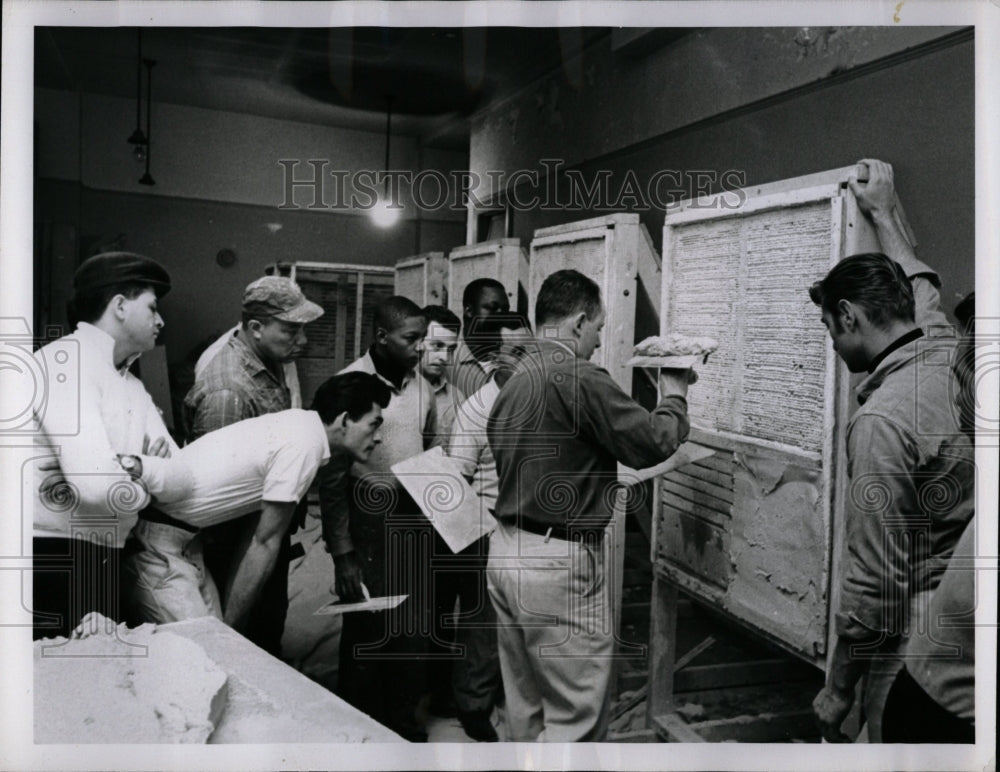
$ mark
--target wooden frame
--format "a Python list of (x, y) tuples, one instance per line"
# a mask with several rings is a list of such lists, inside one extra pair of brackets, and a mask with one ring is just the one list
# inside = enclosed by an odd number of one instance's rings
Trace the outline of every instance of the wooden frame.
[[(664, 495), (654, 518), (653, 554), (654, 574), (647, 722), (662, 738), (672, 741), (700, 741), (722, 738), (763, 741), (810, 718), (799, 713), (767, 718), (758, 727), (737, 727), (688, 725), (675, 711), (677, 596), (680, 588), (760, 636), (775, 643), (811, 665), (824, 669), (835, 638), (833, 615), (837, 605), (844, 524), (842, 516), (846, 475), (844, 429), (851, 410), (850, 378), (829, 345), (817, 315), (815, 336), (822, 337), (825, 351), (821, 385), (824, 398), (818, 418), (822, 423), (821, 446), (809, 449), (740, 431), (726, 431), (714, 426), (698, 426), (699, 416), (692, 414), (692, 440), (718, 449), (718, 457), (733, 458), (732, 484), (727, 492), (724, 479), (711, 469), (691, 470), (689, 501), (680, 497), (685, 490), (663, 477)], [(737, 564), (732, 545), (740, 527), (738, 510), (751, 501), (739, 495), (753, 480), (740, 481), (740, 466), (757, 457), (774, 467), (780, 489), (786, 467), (815, 486), (820, 523), (815, 543), (799, 545), (803, 551), (821, 544), (824, 556), (813, 577), (818, 584), (813, 614), (823, 629), (807, 628), (805, 632), (790, 628), (779, 598), (762, 595), (757, 602), (772, 602), (772, 618), (741, 602), (734, 588), (749, 579), (723, 563)], [(701, 235), (686, 228), (718, 224), (739, 236), (740, 302), (747, 302), (742, 273), (746, 262), (745, 227), (756, 216), (771, 213), (821, 211), (828, 205), (830, 243), (828, 266), (857, 252), (882, 251), (872, 224), (861, 213), (846, 181), (855, 173), (864, 178), (866, 167), (849, 167), (686, 202), (667, 214), (664, 227), (661, 302), (661, 331), (665, 334), (671, 319), (673, 293), (682, 291), (674, 272), (676, 253)], [(701, 544), (704, 550), (717, 538), (719, 562), (702, 562), (696, 571), (681, 548), (672, 544), (672, 559), (659, 552), (661, 542), (669, 545), (675, 534), (687, 540), (675, 526), (687, 511), (715, 535)], [(731, 353), (736, 378), (746, 377), (743, 345)], [(903, 232), (914, 241), (898, 200), (895, 213)], [(764, 497), (753, 516), (759, 521), (770, 516)], [(713, 510), (694, 503), (701, 494), (716, 502)], [(728, 507), (733, 514), (729, 520), (712, 514)], [(781, 560), (780, 550), (770, 559)], [(742, 394), (740, 382), (733, 389)], [(743, 408), (737, 400), (733, 411)], [(757, 567), (766, 575), (767, 566)]]
[(449, 297), (448, 286), (449, 263), (443, 252), (428, 252), (400, 259), (395, 266), (395, 281), (394, 288), (395, 294), (409, 298), (422, 307), (428, 305), (438, 305), (447, 306)]
[(299, 283), (307, 297), (323, 306), (326, 312), (323, 317), (311, 323), (307, 335), (309, 341), (303, 356), (295, 362), (304, 405), (308, 405), (316, 388), (327, 378), (335, 374), (363, 354), (372, 337), (370, 318), (373, 305), (394, 293), (395, 271), (392, 267), (302, 261), (277, 263), (267, 266), (265, 274), (287, 276)]

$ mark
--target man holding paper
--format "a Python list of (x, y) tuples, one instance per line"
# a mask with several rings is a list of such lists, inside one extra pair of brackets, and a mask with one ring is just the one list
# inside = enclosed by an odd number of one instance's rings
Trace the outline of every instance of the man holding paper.
[(602, 543), (619, 486), (617, 462), (639, 469), (659, 464), (673, 454), (689, 433), (685, 393), (691, 370), (660, 371), (661, 401), (651, 413), (632, 400), (605, 370), (588, 361), (599, 345), (605, 314), (598, 285), (576, 270), (561, 270), (545, 278), (536, 301), (536, 341), (498, 396), (487, 425), (488, 444), (496, 460), (499, 483), (496, 510), (498, 526), (491, 536), (487, 574), (489, 590), (499, 621), (499, 648), (510, 738), (515, 741), (601, 741), (607, 732), (614, 638), (613, 614), (608, 601)]

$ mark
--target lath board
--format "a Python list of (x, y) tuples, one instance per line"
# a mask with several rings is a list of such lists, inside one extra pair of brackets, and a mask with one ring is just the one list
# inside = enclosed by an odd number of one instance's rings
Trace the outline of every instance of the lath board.
[(716, 337), (720, 347), (699, 370), (699, 382), (689, 389), (689, 407), (693, 421), (700, 426), (815, 451), (823, 448), (823, 419), (826, 354), (825, 332), (805, 291), (814, 279), (825, 274), (830, 262), (831, 221), (830, 202), (824, 201), (790, 209), (765, 211), (740, 218), (693, 223), (675, 227), (672, 235), (671, 278), (666, 329), (686, 335)]

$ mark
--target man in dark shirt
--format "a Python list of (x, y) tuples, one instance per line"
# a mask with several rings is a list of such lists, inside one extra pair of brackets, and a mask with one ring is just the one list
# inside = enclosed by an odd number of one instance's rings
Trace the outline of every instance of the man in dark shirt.
[[(265, 276), (246, 286), (242, 306), (242, 323), (196, 377), (195, 384), (185, 399), (184, 410), (190, 442), (207, 433), (246, 419), (286, 410), (292, 407), (291, 393), (284, 377), (284, 364), (300, 355), (306, 343), (304, 326), (324, 314), (322, 307), (308, 300), (296, 284), (287, 277)], [(244, 631), (247, 638), (273, 655), (280, 656), (281, 642), (288, 606), (288, 565), (292, 557), (290, 536), (287, 532), (283, 537), (277, 564), (252, 609)], [(211, 526), (203, 530), (205, 562), (225, 601), (227, 597), (236, 548), (247, 531), (253, 531), (256, 512), (235, 520)]]
[(516, 741), (601, 741), (606, 734), (612, 669), (614, 620), (605, 573), (603, 540), (618, 489), (617, 462), (636, 468), (650, 467), (667, 459), (688, 436), (686, 392), (690, 371), (661, 371), (662, 400), (651, 413), (628, 397), (607, 371), (588, 361), (598, 346), (605, 315), (598, 285), (575, 270), (562, 270), (544, 280), (536, 302), (536, 348), (526, 354), (499, 393), (487, 425), (488, 444), (496, 460), (499, 481), (496, 514), (499, 525), (491, 536), (487, 574), (489, 593), (498, 615), (500, 656), (509, 738)]

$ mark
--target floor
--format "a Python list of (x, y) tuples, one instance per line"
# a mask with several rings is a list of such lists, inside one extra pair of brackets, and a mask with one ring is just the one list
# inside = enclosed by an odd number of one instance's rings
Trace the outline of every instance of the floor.
[[(289, 609), (282, 645), (284, 658), (288, 663), (313, 680), (332, 690), (336, 687), (340, 625), (340, 617), (314, 614), (318, 609), (335, 598), (333, 591), (334, 578), (333, 562), (323, 545), (317, 506), (311, 504), (305, 527), (294, 535), (293, 542), (301, 543), (306, 552), (305, 556), (292, 562), (289, 574)], [(476, 742), (465, 735), (457, 718), (436, 718), (421, 711), (420, 716), (425, 719), (429, 742)], [(496, 711), (491, 719), (500, 737), (504, 740), (502, 715)]]

